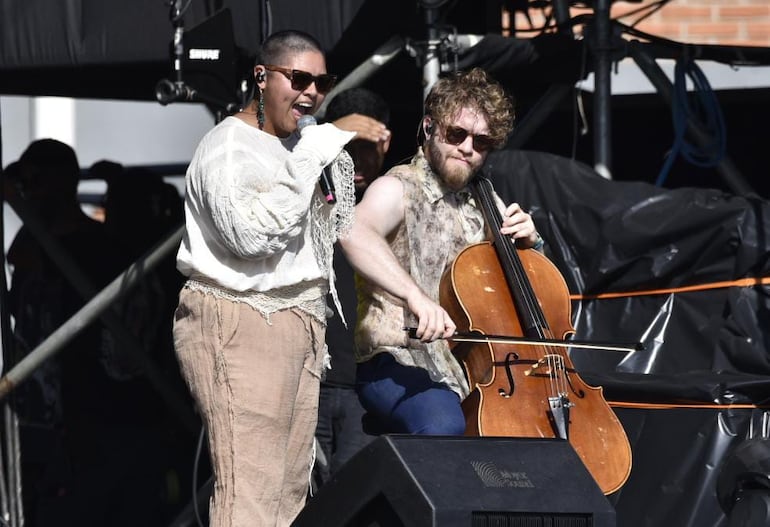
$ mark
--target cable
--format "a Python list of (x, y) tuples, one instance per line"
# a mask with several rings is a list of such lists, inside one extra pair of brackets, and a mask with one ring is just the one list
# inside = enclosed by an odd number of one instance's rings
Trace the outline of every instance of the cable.
[[(676, 158), (681, 154), (684, 159), (693, 165), (704, 168), (710, 168), (719, 164), (726, 154), (726, 134), (723, 114), (715, 94), (703, 72), (691, 57), (686, 55), (677, 59), (672, 97), (672, 118), (674, 130), (674, 142), (656, 182), (656, 186), (662, 186)], [(685, 139), (688, 124), (696, 124), (704, 127), (703, 140), (698, 144), (692, 144)], [(687, 77), (693, 82), (693, 98), (687, 93)]]
[(273, 23), (272, 16), (272, 10), (269, 0), (261, 0), (260, 5), (260, 21), (261, 25), (260, 46), (272, 32), (272, 27)]
[(640, 14), (640, 17), (628, 25), (634, 27), (645, 19), (648, 18), (668, 4), (672, 0), (659, 0), (659, 1), (645, 5), (634, 10), (629, 11), (617, 18), (627, 18), (631, 16)]

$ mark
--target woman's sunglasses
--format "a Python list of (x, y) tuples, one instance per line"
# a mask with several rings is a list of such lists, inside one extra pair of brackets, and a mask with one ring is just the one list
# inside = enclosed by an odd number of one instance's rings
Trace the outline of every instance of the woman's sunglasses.
[(306, 89), (311, 83), (315, 83), (317, 91), (322, 94), (328, 93), (334, 86), (336, 82), (336, 75), (327, 74), (323, 74), (315, 76), (308, 72), (300, 70), (285, 68), (273, 65), (266, 65), (265, 70), (282, 73), (286, 78), (290, 80), (292, 89), (299, 91)]
[(482, 153), (491, 149), (495, 146), (495, 142), (489, 135), (476, 135), (470, 134), (465, 128), (454, 126), (446, 126), (444, 134), (445, 140), (448, 144), (454, 145), (458, 145), (464, 142), (469, 135), (471, 135), (473, 147), (476, 151)]

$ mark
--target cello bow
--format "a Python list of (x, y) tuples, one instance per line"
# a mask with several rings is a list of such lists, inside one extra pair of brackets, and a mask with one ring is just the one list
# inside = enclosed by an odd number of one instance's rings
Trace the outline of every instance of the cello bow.
[[(468, 332), (458, 332), (444, 339), (456, 342), (510, 344), (532, 346), (551, 346), (567, 348), (590, 349), (623, 352), (643, 351), (645, 347), (641, 342), (631, 343), (616, 342), (612, 343), (606, 343), (577, 340), (563, 340), (543, 338), (532, 338), (501, 335), (488, 335), (475, 331)], [(411, 339), (418, 339), (416, 327), (403, 327)]]

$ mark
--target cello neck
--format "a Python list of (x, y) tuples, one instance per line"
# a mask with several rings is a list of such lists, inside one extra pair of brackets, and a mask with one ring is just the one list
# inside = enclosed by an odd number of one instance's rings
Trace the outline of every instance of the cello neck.
[(505, 277), (525, 334), (528, 338), (545, 338), (550, 336), (550, 331), (542, 309), (533, 289), (514, 243), (511, 239), (500, 232), (503, 224), (503, 219), (496, 202), (491, 182), (486, 178), (477, 175), (473, 182), (473, 189), (479, 206), (491, 233), (492, 240)]

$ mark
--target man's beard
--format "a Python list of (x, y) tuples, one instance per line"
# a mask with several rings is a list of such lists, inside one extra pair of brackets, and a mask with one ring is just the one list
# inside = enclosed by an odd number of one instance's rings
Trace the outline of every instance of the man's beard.
[(427, 149), (427, 158), (431, 167), (441, 181), (448, 187), (453, 190), (459, 190), (465, 187), (475, 172), (475, 168), (471, 165), (462, 166), (454, 163), (450, 166), (447, 162), (451, 157), (442, 154), (436, 143), (436, 139), (431, 139)]

